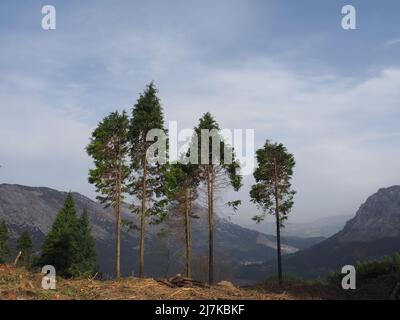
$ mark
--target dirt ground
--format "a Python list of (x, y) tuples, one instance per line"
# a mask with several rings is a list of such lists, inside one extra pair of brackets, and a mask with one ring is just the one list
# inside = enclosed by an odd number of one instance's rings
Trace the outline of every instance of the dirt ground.
[(164, 284), (152, 279), (127, 278), (119, 281), (101, 281), (89, 279), (79, 280), (73, 280), (57, 279), (56, 290), (43, 290), (41, 284), (43, 275), (29, 273), (22, 269), (17, 269), (2, 265), (0, 268), (0, 299), (5, 300), (108, 300), (201, 300), (206, 299), (217, 300), (221, 299), (234, 300), (248, 299), (255, 300), (288, 300), (297, 299), (296, 297), (285, 292), (276, 293), (268, 292), (262, 288), (254, 289), (250, 289), (238, 288), (228, 282), (223, 282), (209, 288), (197, 287), (193, 287), (171, 288)]

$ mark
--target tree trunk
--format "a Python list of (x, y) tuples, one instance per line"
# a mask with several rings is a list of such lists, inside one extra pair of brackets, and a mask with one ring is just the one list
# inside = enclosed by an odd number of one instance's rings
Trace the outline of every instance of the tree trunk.
[(190, 229), (190, 203), (189, 205), (190, 197), (190, 189), (186, 187), (185, 196), (185, 223), (186, 253), (186, 276), (190, 278), (191, 276), (191, 266), (190, 241), (191, 243), (190, 236), (191, 238)]
[(188, 257), (189, 267), (189, 277), (193, 276), (192, 275), (192, 199), (192, 194), (190, 189), (189, 192), (189, 221), (188, 219), (189, 243)]
[(120, 170), (118, 170), (117, 173), (117, 186), (116, 201), (115, 205), (116, 227), (116, 279), (119, 280), (120, 278), (120, 251), (121, 253), (120, 246), (120, 239), (121, 217), (120, 213), (121, 193), (121, 179)]
[(209, 273), (208, 282), (211, 285), (213, 282), (213, 267), (214, 263), (213, 258), (213, 222), (214, 224), (213, 217), (213, 182), (214, 184), (213, 177), (213, 170), (212, 165), (208, 165), (207, 168), (207, 178), (208, 200), (208, 213), (209, 235), (209, 264), (208, 268)]
[(147, 184), (147, 161), (146, 156), (145, 154), (143, 161), (143, 174), (142, 193), (141, 214), (141, 224), (140, 245), (140, 254), (139, 273), (139, 277), (142, 278), (144, 277), (144, 247), (145, 233), (145, 229), (146, 207), (147, 193), (146, 191), (147, 187), (146, 182)]
[(274, 166), (275, 172), (274, 176), (275, 194), (275, 210), (276, 224), (277, 246), (277, 253), (278, 271), (278, 275), (279, 285), (281, 286), (283, 282), (282, 271), (281, 247), (280, 228), (280, 223), (279, 204), (279, 200), (278, 179), (277, 168), (276, 159), (274, 159)]
[(116, 204), (115, 210), (116, 222), (116, 279), (119, 280), (120, 278), (120, 224), (121, 226), (120, 211), (119, 204)]

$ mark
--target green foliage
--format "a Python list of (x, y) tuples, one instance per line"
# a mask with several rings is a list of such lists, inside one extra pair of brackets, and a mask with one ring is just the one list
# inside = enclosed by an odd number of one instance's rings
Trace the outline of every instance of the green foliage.
[(129, 167), (126, 160), (128, 149), (128, 142), (127, 137), (129, 120), (125, 112), (120, 113), (116, 111), (104, 118), (98, 125), (92, 134), (91, 140), (86, 149), (88, 154), (94, 159), (95, 167), (89, 171), (89, 183), (94, 184), (97, 190), (102, 196), (98, 196), (97, 199), (106, 206), (116, 206), (123, 198), (123, 194), (126, 190), (124, 183), (128, 177), (129, 173)]
[(233, 200), (235, 201), (230, 201), (226, 204), (234, 210), (235, 213), (238, 209), (238, 206), (241, 205), (241, 200)]
[(143, 159), (148, 147), (153, 143), (150, 141), (146, 141), (146, 137), (148, 132), (153, 129), (164, 129), (164, 121), (163, 114), (159, 98), (157, 96), (157, 90), (153, 82), (151, 82), (140, 96), (133, 108), (129, 131), (129, 138), (132, 145), (132, 152), (133, 166), (141, 168)]
[(0, 263), (5, 263), (10, 253), (9, 249), (7, 245), (8, 237), (9, 239), (9, 234), (5, 221), (0, 221)]
[(90, 235), (90, 229), (87, 214), (86, 212), (79, 220), (78, 218), (72, 193), (69, 193), (66, 198), (64, 206), (59, 212), (49, 233), (47, 234), (42, 247), (42, 254), (39, 263), (42, 265), (53, 265), (56, 269), (58, 275), (66, 277), (75, 277), (93, 272), (94, 246), (93, 239)]
[[(202, 181), (207, 181), (207, 173), (210, 168), (211, 167), (214, 172), (215, 177), (219, 177), (222, 179), (227, 176), (228, 180), (228, 184), (232, 186), (235, 191), (238, 191), (242, 185), (242, 177), (239, 172), (240, 168), (240, 164), (235, 155), (234, 150), (230, 145), (225, 142), (223, 137), (220, 133), (220, 129), (219, 125), (211, 114), (207, 111), (199, 121), (198, 125), (194, 130), (196, 134), (196, 140), (192, 141), (191, 146), (191, 150), (195, 149), (197, 144), (198, 163), (200, 164), (199, 169), (199, 176)], [(202, 130), (208, 130), (210, 134), (208, 141), (202, 141)], [(208, 164), (203, 163), (207, 158)], [(208, 143), (208, 151), (206, 147)], [(221, 183), (225, 186), (227, 184)], [(214, 146), (213, 143), (213, 137), (214, 139)]]
[(30, 231), (24, 231), (21, 235), (17, 241), (17, 251), (21, 251), (20, 264), (28, 270), (30, 269), (32, 262), (32, 255), (33, 247), (32, 238), (29, 232)]
[[(381, 260), (375, 260), (360, 262), (355, 265), (357, 281), (357, 285), (363, 285), (363, 283), (368, 281), (385, 275), (396, 274), (400, 274), (400, 253), (396, 253), (386, 257)], [(342, 279), (344, 276), (340, 271), (336, 271), (331, 273), (328, 277), (328, 282), (333, 285), (340, 287)]]
[(96, 198), (107, 207), (111, 206), (115, 208), (116, 231), (116, 277), (120, 278), (120, 236), (121, 214), (120, 209), (124, 194), (128, 190), (126, 186), (126, 182), (130, 173), (130, 169), (127, 163), (127, 157), (129, 148), (128, 139), (128, 135), (129, 119), (125, 112), (119, 113), (116, 111), (103, 119), (94, 131), (90, 143), (86, 149), (88, 154), (94, 159), (95, 167), (89, 171), (89, 182), (95, 185), (96, 191), (102, 194)]
[[(279, 213), (280, 223), (283, 227), (283, 221), (287, 219), (289, 213), (293, 205), (293, 199), (295, 192), (291, 188), (291, 180), (295, 163), (293, 155), (287, 152), (287, 150), (282, 144), (272, 143), (267, 141), (262, 149), (257, 150), (256, 155), (258, 166), (254, 173), (254, 177), (257, 183), (252, 186), (250, 193), (251, 201), (256, 204), (262, 209), (263, 213), (252, 218), (257, 222), (264, 221), (266, 213), (275, 214), (277, 209)], [(276, 209), (276, 199), (280, 203)]]
[(131, 221), (126, 219), (122, 219), (121, 221), (121, 225), (125, 230), (129, 232), (130, 231), (135, 231), (140, 229), (135, 223)]
[[(166, 160), (166, 150), (158, 150), (158, 153), (152, 155), (148, 154), (149, 147), (156, 142), (145, 140), (150, 130), (157, 129), (164, 130), (164, 118), (159, 98), (157, 96), (157, 89), (152, 81), (140, 96), (133, 108), (129, 126), (128, 138), (130, 143), (131, 174), (131, 180), (129, 186), (130, 195), (131, 194), (141, 201), (145, 195), (147, 206), (145, 215), (154, 217), (154, 222), (159, 222), (166, 214), (165, 209), (167, 202), (164, 196), (163, 177), (163, 165), (156, 161), (155, 156)], [(131, 211), (138, 213), (142, 212), (135, 207)], [(143, 190), (144, 180), (145, 178), (146, 190)]]
[[(238, 191), (242, 185), (242, 177), (239, 173), (240, 165), (235, 156), (233, 148), (225, 142), (223, 137), (220, 133), (220, 128), (214, 117), (207, 111), (199, 121), (198, 126), (194, 128), (196, 135), (196, 140), (192, 140), (191, 149), (192, 151), (197, 146), (198, 162), (200, 164), (200, 173), (203, 180), (205, 180), (206, 170), (207, 172), (207, 166), (214, 166), (217, 175), (220, 174), (227, 176), (230, 184), (235, 189), (233, 190)], [(202, 141), (202, 130), (209, 130), (210, 134), (208, 141)], [(203, 163), (207, 158), (208, 164)], [(208, 143), (208, 151), (206, 147)], [(214, 139), (214, 146), (213, 143), (213, 137)]]
[(186, 164), (180, 163), (171, 164), (164, 167), (163, 176), (163, 184), (164, 190), (163, 192), (167, 197), (170, 203), (179, 202), (184, 202), (184, 197), (187, 189), (190, 189), (190, 200), (192, 201), (196, 199), (198, 195), (197, 192), (197, 188), (200, 182), (198, 174), (198, 166), (190, 163)]
[(91, 233), (91, 229), (90, 225), (88, 212), (85, 208), (82, 215), (78, 221), (78, 230), (77, 239), (80, 246), (78, 253), (77, 261), (73, 264), (71, 268), (71, 272), (74, 276), (83, 277), (87, 277), (93, 275), (96, 271), (96, 245), (95, 240)]

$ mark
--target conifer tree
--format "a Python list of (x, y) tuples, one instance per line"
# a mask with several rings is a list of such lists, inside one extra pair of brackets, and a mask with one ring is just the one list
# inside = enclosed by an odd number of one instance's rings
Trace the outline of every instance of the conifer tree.
[(29, 231), (24, 231), (21, 235), (17, 241), (17, 250), (21, 252), (21, 256), (20, 258), (21, 264), (24, 268), (28, 270), (31, 268), (32, 260), (32, 256), (33, 246), (31, 234), (30, 235)]
[(10, 252), (8, 246), (7, 247), (7, 242), (9, 237), (9, 233), (5, 222), (3, 219), (1, 222), (0, 220), (0, 263), (5, 263), (8, 257)]
[(59, 212), (50, 231), (46, 236), (42, 248), (42, 253), (40, 259), (40, 265), (53, 265), (56, 269), (58, 275), (68, 277), (74, 276), (73, 271), (73, 267), (79, 260), (80, 252), (79, 254), (80, 244), (77, 236), (79, 232), (78, 221), (75, 205), (72, 193), (68, 193), (63, 207)]
[(78, 218), (72, 193), (68, 193), (63, 207), (59, 212), (50, 231), (46, 236), (42, 248), (42, 253), (39, 262), (42, 265), (53, 265), (56, 269), (58, 275), (66, 277), (85, 277), (91, 275), (95, 272), (95, 243), (93, 238), (90, 233), (91, 229), (89, 223), (88, 214), (86, 209), (80, 218)]
[[(225, 187), (229, 185), (237, 192), (242, 185), (242, 177), (239, 173), (240, 167), (240, 163), (236, 160), (233, 148), (226, 143), (220, 133), (219, 125), (211, 114), (207, 111), (199, 121), (198, 125), (195, 129), (197, 140), (198, 154), (199, 172), (201, 181), (206, 184), (207, 192), (208, 224), (208, 242), (209, 246), (208, 273), (208, 282), (213, 284), (214, 252), (214, 232), (215, 194), (219, 185)], [(209, 136), (202, 137), (202, 132), (208, 132)], [(236, 206), (241, 201), (234, 201)]]
[(129, 135), (131, 163), (131, 176), (130, 193), (140, 201), (139, 206), (134, 206), (133, 211), (140, 215), (140, 246), (139, 269), (139, 277), (144, 277), (145, 237), (146, 220), (150, 215), (157, 219), (165, 213), (164, 209), (166, 202), (163, 198), (162, 189), (162, 167), (159, 163), (152, 161), (151, 157), (148, 153), (149, 148), (154, 142), (147, 139), (148, 133), (153, 129), (157, 129), (164, 130), (164, 121), (163, 114), (159, 98), (157, 96), (157, 89), (152, 81), (140, 96), (133, 108), (129, 131)]
[(79, 244), (79, 250), (78, 254), (79, 256), (77, 260), (74, 264), (72, 269), (72, 273), (76, 276), (83, 277), (87, 277), (95, 274), (96, 270), (96, 244), (94, 239), (91, 233), (91, 229), (90, 225), (88, 212), (86, 207), (78, 221), (78, 229), (77, 240)]
[(121, 205), (124, 195), (127, 190), (125, 184), (129, 174), (129, 167), (127, 163), (128, 142), (127, 137), (129, 120), (125, 112), (121, 114), (116, 111), (103, 119), (94, 131), (90, 143), (86, 149), (89, 155), (94, 159), (95, 167), (89, 171), (89, 182), (95, 185), (96, 189), (101, 195), (96, 198), (107, 207), (113, 206), (115, 212), (116, 228), (116, 278), (120, 279), (120, 242), (121, 220)]
[(264, 220), (267, 213), (275, 216), (277, 243), (277, 252), (278, 274), (279, 284), (282, 285), (283, 279), (282, 273), (281, 242), (280, 229), (284, 226), (284, 222), (288, 217), (288, 215), (293, 205), (293, 199), (295, 192), (291, 187), (291, 181), (295, 164), (294, 156), (287, 151), (283, 144), (273, 143), (267, 140), (263, 148), (257, 150), (256, 154), (258, 165), (254, 173), (254, 177), (257, 182), (251, 188), (250, 193), (251, 201), (257, 204), (259, 208), (263, 210), (262, 214), (255, 216), (253, 219), (258, 223)]
[(193, 202), (198, 196), (197, 188), (200, 182), (197, 165), (189, 163), (185, 164), (181, 163), (177, 163), (169, 166), (169, 167), (165, 174), (164, 185), (166, 189), (165, 193), (168, 197), (170, 205), (169, 212), (178, 212), (179, 218), (178, 220), (183, 221), (185, 237), (185, 251), (186, 273), (187, 278), (192, 276), (192, 218), (195, 217), (193, 213), (192, 206)]

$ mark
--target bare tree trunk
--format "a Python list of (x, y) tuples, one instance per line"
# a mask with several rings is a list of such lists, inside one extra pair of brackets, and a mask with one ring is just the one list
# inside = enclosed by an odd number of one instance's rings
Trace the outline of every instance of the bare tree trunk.
[(209, 264), (208, 268), (209, 274), (208, 280), (209, 284), (213, 284), (213, 267), (214, 263), (213, 258), (213, 229), (214, 225), (213, 216), (213, 186), (214, 182), (213, 175), (213, 170), (212, 165), (208, 165), (207, 168), (207, 178), (208, 200), (208, 213), (209, 235)]
[(140, 245), (140, 254), (139, 273), (139, 277), (142, 278), (144, 277), (144, 246), (145, 234), (145, 230), (146, 206), (147, 191), (146, 193), (147, 184), (146, 186), (147, 180), (147, 161), (146, 156), (145, 154), (143, 161), (143, 172), (142, 193), (141, 214), (141, 224)]
[(188, 226), (189, 236), (188, 238), (189, 242), (188, 259), (188, 263), (189, 277), (192, 277), (192, 201), (191, 203), (192, 195), (190, 188), (189, 190), (189, 215)]
[(191, 277), (191, 273), (190, 250), (190, 203), (189, 205), (190, 197), (190, 189), (186, 187), (185, 194), (185, 224), (186, 254), (186, 275), (187, 277)]
[(282, 268), (281, 247), (280, 228), (280, 224), (279, 203), (279, 195), (278, 184), (277, 180), (278, 180), (277, 168), (276, 159), (274, 159), (274, 166), (275, 172), (274, 176), (275, 194), (275, 210), (276, 224), (277, 246), (277, 251), (278, 271), (278, 275), (279, 285), (281, 286), (283, 282), (282, 272)]
[[(120, 278), (120, 258), (121, 254), (120, 245), (120, 240), (121, 216), (120, 212), (121, 194), (121, 175), (120, 166), (118, 166), (117, 177), (117, 187), (115, 207), (116, 227), (116, 279), (119, 280)], [(120, 153), (119, 156), (120, 158)]]
[(117, 280), (120, 279), (120, 227), (121, 223), (120, 212), (119, 203), (117, 203), (115, 208), (116, 224), (116, 278)]

